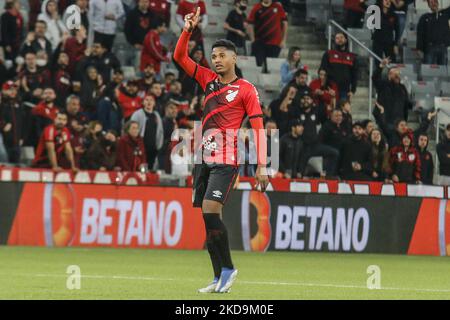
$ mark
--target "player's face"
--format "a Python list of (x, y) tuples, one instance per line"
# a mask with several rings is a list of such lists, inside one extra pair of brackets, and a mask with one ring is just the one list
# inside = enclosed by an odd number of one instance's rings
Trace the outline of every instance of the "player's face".
[(217, 47), (213, 49), (211, 56), (211, 60), (214, 66), (216, 72), (221, 75), (228, 73), (226, 72), (234, 71), (235, 66), (237, 57), (235, 53), (234, 52), (223, 47)]

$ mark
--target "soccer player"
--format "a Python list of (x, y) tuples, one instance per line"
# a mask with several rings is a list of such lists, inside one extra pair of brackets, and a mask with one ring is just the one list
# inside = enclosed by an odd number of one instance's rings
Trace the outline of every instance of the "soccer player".
[(218, 292), (223, 293), (228, 292), (238, 274), (232, 262), (229, 245), (227, 230), (221, 218), (223, 207), (238, 174), (236, 145), (237, 141), (237, 134), (232, 134), (230, 139), (230, 131), (236, 132), (241, 126), (246, 114), (255, 132), (258, 157), (258, 165), (256, 173), (256, 188), (260, 187), (260, 191), (265, 191), (268, 183), (268, 178), (265, 172), (267, 146), (264, 131), (261, 107), (256, 89), (252, 84), (245, 80), (237, 77), (235, 71), (237, 57), (235, 44), (227, 40), (218, 40), (212, 47), (211, 59), (216, 72), (196, 64), (188, 55), (188, 43), (192, 32), (199, 22), (200, 8), (194, 13), (185, 16), (185, 24), (174, 53), (174, 59), (183, 69), (187, 75), (195, 79), (205, 92), (204, 111), (202, 121), (203, 155), (201, 164), (196, 164), (194, 169), (193, 194), (193, 206), (202, 208), (206, 231), (206, 243), (214, 271), (214, 278), (211, 284), (198, 291), (202, 293)]

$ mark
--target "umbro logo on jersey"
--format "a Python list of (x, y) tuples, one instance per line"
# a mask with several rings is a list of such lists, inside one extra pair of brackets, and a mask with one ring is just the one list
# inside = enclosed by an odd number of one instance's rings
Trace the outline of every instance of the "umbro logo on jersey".
[(217, 198), (221, 198), (222, 196), (222, 192), (220, 190), (217, 190), (213, 191), (213, 197)]
[(230, 90), (228, 90), (227, 93), (226, 97), (225, 97), (228, 102), (232, 102), (236, 97), (239, 91), (239, 90), (234, 91)]

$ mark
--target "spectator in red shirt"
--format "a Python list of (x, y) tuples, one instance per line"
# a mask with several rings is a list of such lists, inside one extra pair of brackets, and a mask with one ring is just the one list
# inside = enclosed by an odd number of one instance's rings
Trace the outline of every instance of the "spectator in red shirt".
[(66, 52), (69, 56), (69, 65), (67, 69), (70, 74), (73, 74), (79, 61), (85, 57), (87, 35), (84, 26), (80, 26), (80, 28), (75, 31), (75, 35), (69, 38), (63, 43), (62, 50)]
[(146, 154), (144, 146), (143, 138), (139, 136), (140, 129), (138, 123), (134, 121), (130, 121), (125, 124), (124, 130), (124, 135), (118, 140), (117, 155), (116, 166), (120, 168), (123, 171), (136, 171), (141, 170), (144, 165), (147, 164)]
[(327, 115), (330, 116), (332, 110), (336, 108), (336, 102), (339, 101), (338, 93), (338, 89), (336, 83), (328, 79), (327, 73), (325, 69), (320, 69), (318, 73), (320, 78), (314, 80), (310, 83), (310, 87), (312, 92), (314, 101), (317, 106), (321, 104), (325, 105), (327, 111)]
[(177, 23), (182, 30), (185, 24), (184, 18), (187, 14), (196, 13), (198, 6), (200, 9), (200, 22), (196, 28), (192, 32), (190, 40), (195, 41), (197, 45), (201, 45), (203, 49), (203, 35), (202, 30), (206, 29), (208, 23), (208, 19), (205, 2), (202, 0), (181, 0), (178, 5), (176, 13), (176, 19)]
[(166, 0), (150, 0), (149, 6), (149, 10), (152, 12), (153, 16), (157, 16), (163, 18), (169, 28), (170, 24), (171, 16), (171, 4)]
[(421, 167), (420, 156), (417, 150), (413, 145), (414, 141), (412, 132), (406, 132), (402, 137), (401, 144), (394, 147), (390, 150), (390, 166), (392, 170), (392, 178), (393, 182), (417, 183), (421, 185)]
[(138, 94), (139, 89), (137, 80), (131, 80), (126, 83), (126, 85), (116, 89), (116, 98), (119, 105), (122, 111), (123, 120), (128, 121), (131, 116), (134, 112), (142, 107), (142, 98)]
[(74, 172), (78, 170), (75, 164), (73, 150), (70, 143), (70, 133), (66, 126), (68, 118), (65, 113), (59, 112), (56, 117), (53, 124), (46, 127), (40, 138), (35, 157), (32, 164), (33, 167), (42, 168), (50, 168), (58, 171), (62, 168), (67, 169), (72, 169)]
[(250, 13), (248, 19), (248, 32), (250, 39), (252, 42), (252, 53), (256, 58), (257, 65), (262, 67), (262, 64), (266, 70), (266, 57), (278, 57), (282, 49), (285, 45), (286, 41), (288, 26), (287, 16), (282, 5), (278, 2), (274, 2), (271, 0), (263, 0), (259, 3), (255, 4)]
[(363, 28), (364, 17), (366, 9), (366, 0), (345, 0), (344, 3), (345, 15), (345, 19), (344, 28)]
[(165, 23), (162, 19), (156, 18), (158, 19), (154, 19), (153, 29), (148, 32), (144, 39), (142, 52), (141, 57), (140, 70), (143, 71), (148, 64), (152, 64), (154, 66), (156, 74), (159, 74), (161, 69), (161, 62), (169, 62), (169, 58), (166, 56), (167, 50), (161, 43), (160, 35), (168, 30)]
[(54, 89), (50, 87), (44, 89), (42, 96), (42, 101), (33, 108), (31, 112), (33, 116), (35, 121), (36, 137), (40, 137), (44, 128), (53, 123), (58, 113), (58, 108), (55, 104), (56, 96)]

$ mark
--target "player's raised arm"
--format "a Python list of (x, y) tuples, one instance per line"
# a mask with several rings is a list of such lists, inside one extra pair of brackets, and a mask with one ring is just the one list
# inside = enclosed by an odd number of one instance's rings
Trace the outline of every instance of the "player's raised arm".
[(192, 32), (199, 23), (200, 13), (200, 8), (198, 8), (195, 14), (192, 13), (185, 16), (185, 24), (181, 35), (177, 43), (174, 53), (174, 59), (180, 66), (188, 75), (188, 76), (193, 77), (195, 72), (196, 67), (196, 63), (189, 57), (188, 52), (188, 45), (190, 37)]

